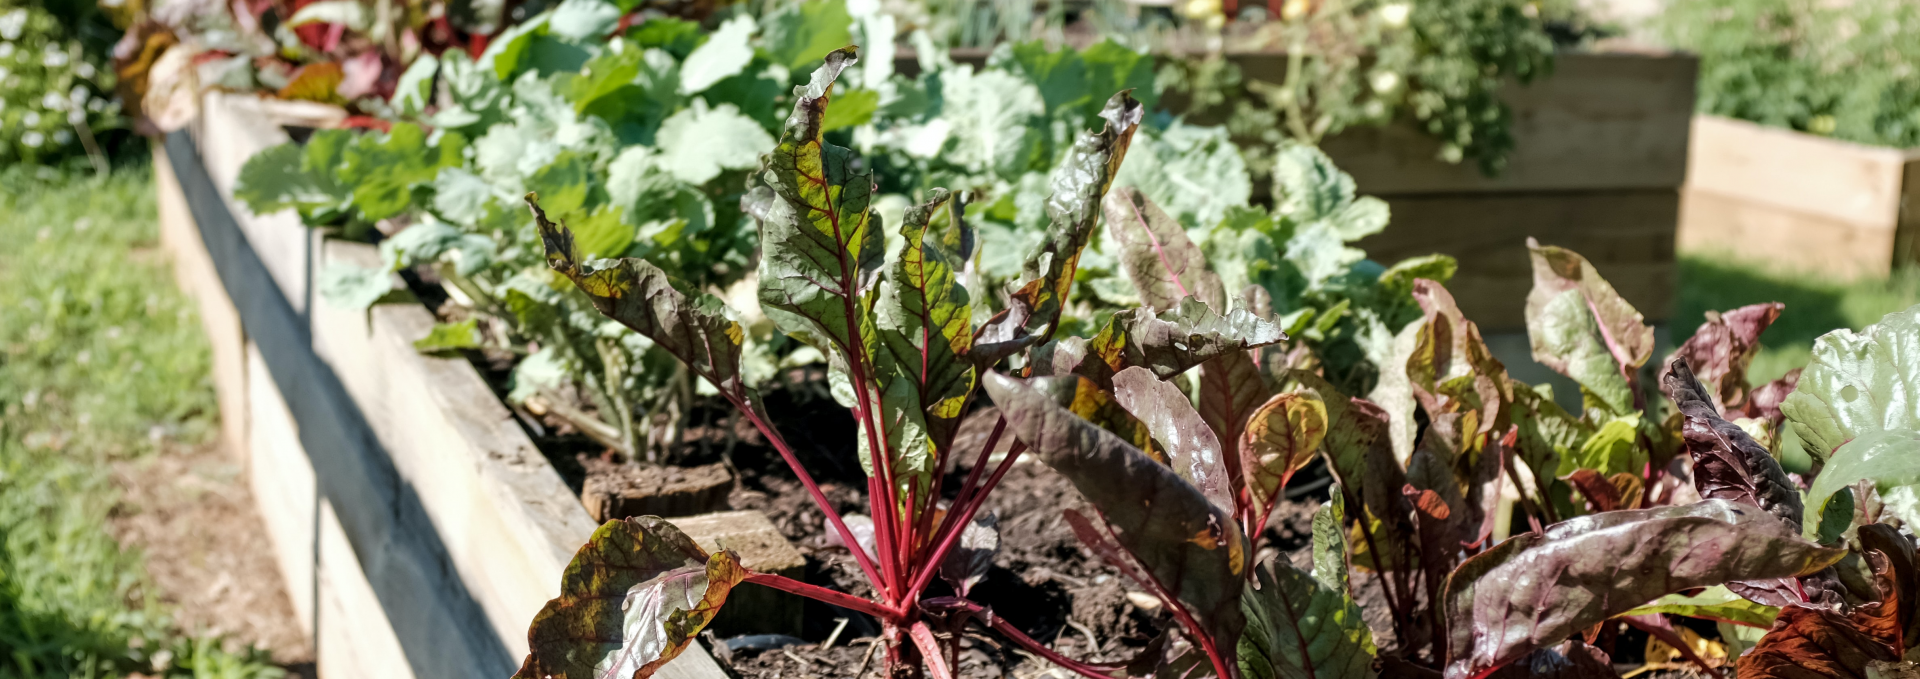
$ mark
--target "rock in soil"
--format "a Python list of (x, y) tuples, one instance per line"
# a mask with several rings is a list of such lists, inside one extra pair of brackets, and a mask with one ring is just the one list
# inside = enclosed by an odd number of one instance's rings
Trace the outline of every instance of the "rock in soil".
[[(765, 515), (758, 511), (743, 510), (713, 513), (669, 520), (709, 553), (730, 549), (740, 558), (742, 566), (756, 572), (774, 574), (797, 579), (805, 578), (807, 560), (773, 525)], [(753, 633), (796, 634), (801, 632), (803, 606), (801, 597), (752, 583), (742, 583), (731, 592), (728, 601), (707, 628), (722, 636)]]
[(173, 607), (177, 624), (182, 630), (224, 636), (229, 644), (243, 644), (269, 650), (273, 660), (300, 676), (313, 677), (313, 654), (296, 616), (274, 557), (274, 550), (254, 504), (242, 467), (218, 447), (207, 446), (188, 450), (170, 449), (142, 458), (114, 463), (114, 477), (124, 493), (112, 516), (110, 527), (121, 544), (144, 551), (148, 572), (162, 601)]
[(694, 467), (656, 466), (616, 463), (609, 458), (581, 455), (578, 459), (587, 472), (581, 494), (582, 503), (597, 522), (643, 515), (667, 517), (689, 516), (727, 509), (727, 496), (733, 485), (732, 475), (722, 462)]

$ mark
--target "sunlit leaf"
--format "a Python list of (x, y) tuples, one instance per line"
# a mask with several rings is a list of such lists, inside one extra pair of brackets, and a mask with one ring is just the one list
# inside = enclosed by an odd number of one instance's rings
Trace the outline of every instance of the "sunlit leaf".
[(1256, 569), (1259, 587), (1246, 590), (1241, 597), (1248, 625), (1237, 650), (1242, 674), (1252, 679), (1358, 679), (1376, 676), (1372, 666), (1375, 648), (1359, 607), (1345, 592), (1327, 587), (1321, 582), (1278, 559)]
[(1906, 310), (1886, 315), (1881, 321), (1857, 333), (1843, 328), (1816, 339), (1810, 363), (1800, 377), (1796, 391), (1780, 406), (1808, 451), (1816, 460), (1825, 460), (1847, 442), (1873, 431), (1920, 431), (1920, 304)]

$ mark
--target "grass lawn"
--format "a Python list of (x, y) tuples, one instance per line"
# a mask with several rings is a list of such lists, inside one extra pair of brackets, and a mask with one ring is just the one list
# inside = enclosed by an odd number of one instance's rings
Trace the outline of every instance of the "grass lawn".
[(218, 415), (209, 376), (209, 351), (190, 303), (178, 292), (158, 245), (152, 176), (137, 164), (102, 180), (88, 174), (51, 182), (24, 179), (12, 172), (0, 182), (0, 325), (0, 677), (38, 678), (143, 675), (204, 678), (280, 677), (283, 673), (253, 649), (226, 650), (220, 640), (180, 634), (157, 601), (138, 552), (123, 549), (106, 528), (119, 496), (109, 474), (109, 463), (152, 454), (170, 445), (203, 443), (215, 435)]
[(1920, 304), (1920, 271), (1897, 272), (1892, 278), (1840, 282), (1787, 270), (1695, 253), (1681, 253), (1679, 291), (1670, 337), (1676, 346), (1692, 335), (1709, 309), (1722, 311), (1753, 303), (1776, 301), (1786, 304), (1780, 319), (1762, 335), (1763, 349), (1753, 363), (1749, 377), (1755, 384), (1775, 379), (1794, 368), (1806, 366), (1814, 339), (1838, 328), (1858, 329), (1879, 321), (1884, 315)]

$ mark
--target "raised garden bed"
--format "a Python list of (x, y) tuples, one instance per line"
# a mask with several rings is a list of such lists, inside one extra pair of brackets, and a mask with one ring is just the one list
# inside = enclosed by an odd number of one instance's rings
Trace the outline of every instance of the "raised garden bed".
[(1920, 229), (1920, 149), (1895, 149), (1862, 145), (1715, 116), (1695, 118), (1689, 173), (1683, 196), (1679, 243), (1683, 249), (1723, 253), (1844, 279), (1885, 276), (1896, 267), (1920, 260), (1920, 245), (1915, 244), (1915, 232)]
[[(424, 357), (411, 346), (434, 322), (419, 303), (381, 304), (364, 313), (332, 309), (314, 298), (315, 273), (331, 262), (367, 263), (378, 258), (370, 246), (325, 240), (287, 216), (256, 218), (228, 200), (232, 179), (251, 152), (288, 139), (282, 127), (325, 123), (310, 107), (210, 93), (194, 128), (169, 134), (154, 152), (166, 246), (174, 254), (183, 286), (199, 301), (216, 350), (216, 374), (229, 441), (245, 463), (300, 618), (315, 638), (321, 676), (440, 677), (507, 676), (527, 651), (526, 623), (558, 590), (561, 571), (595, 525), (571, 490), (466, 360)], [(706, 652), (689, 650), (660, 675), (685, 678), (725, 676)]]

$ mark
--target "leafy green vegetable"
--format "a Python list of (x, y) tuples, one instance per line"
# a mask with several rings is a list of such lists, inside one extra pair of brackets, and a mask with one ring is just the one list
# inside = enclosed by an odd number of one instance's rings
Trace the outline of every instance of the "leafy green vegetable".
[(1798, 388), (1780, 407), (1810, 454), (1821, 460), (1837, 457), (1839, 448), (1859, 436), (1878, 431), (1911, 431), (1920, 429), (1920, 357), (1920, 306), (1891, 314), (1859, 333), (1843, 329), (1823, 336), (1815, 343), (1812, 360), (1800, 377)]
[(476, 318), (456, 323), (437, 323), (427, 337), (417, 340), (413, 344), (416, 350), (422, 353), (440, 355), (455, 355), (460, 350), (480, 348), (481, 344)]
[(550, 601), (533, 620), (529, 632), (530, 652), (515, 679), (542, 679), (553, 676), (649, 676), (681, 653), (713, 617), (732, 589), (749, 574), (730, 550), (709, 555), (673, 525), (655, 516), (613, 521), (601, 526), (573, 559), (562, 577), (560, 596)]
[[(1450, 625), (1447, 676), (1472, 677), (1514, 661), (1534, 649), (1558, 643), (1587, 626), (1635, 608), (1637, 604), (1680, 590), (1729, 582), (1808, 575), (1825, 568), (1845, 556), (1845, 550), (1823, 548), (1798, 537), (1797, 531), (1762, 512), (1722, 500), (1707, 500), (1695, 505), (1604, 513), (1575, 519), (1512, 539), (1465, 562), (1448, 580), (1445, 597), (1446, 617)], [(1665, 573), (1665, 577), (1615, 577), (1622, 573), (1650, 574)]]
[(1240, 667), (1245, 676), (1258, 679), (1297, 677), (1314, 679), (1367, 678), (1375, 676), (1372, 666), (1375, 651), (1368, 626), (1362, 621), (1360, 608), (1342, 591), (1331, 588), (1278, 559), (1256, 569), (1259, 587), (1245, 591), (1242, 598), (1248, 625), (1239, 647)]

